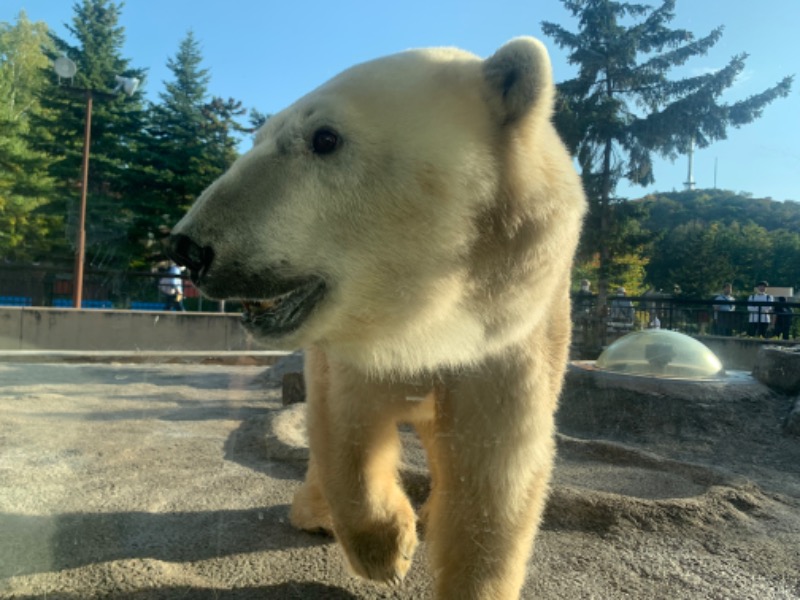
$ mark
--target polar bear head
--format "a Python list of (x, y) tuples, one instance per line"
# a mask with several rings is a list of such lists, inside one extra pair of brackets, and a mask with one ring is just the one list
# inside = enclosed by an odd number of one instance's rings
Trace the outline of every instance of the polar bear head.
[(414, 371), (469, 363), (522, 337), (547, 316), (549, 306), (566, 298), (572, 254), (577, 240), (585, 200), (569, 157), (550, 122), (554, 92), (549, 60), (543, 45), (530, 37), (512, 40), (486, 60), (456, 49), (429, 49), (408, 51), (351, 67), (267, 121), (258, 134), (253, 148), (207, 189), (173, 230), (170, 255), (190, 269), (194, 281), (210, 298), (242, 300), (244, 326), (266, 346), (288, 350), (316, 343), (373, 372)]

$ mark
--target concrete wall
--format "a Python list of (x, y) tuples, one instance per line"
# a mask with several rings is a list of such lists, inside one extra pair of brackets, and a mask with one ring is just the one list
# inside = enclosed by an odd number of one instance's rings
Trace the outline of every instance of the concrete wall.
[(134, 351), (138, 350), (159, 351), (175, 350), (226, 351), (257, 350), (239, 324), (239, 316), (216, 313), (193, 313), (128, 311), (120, 310), (83, 310), (31, 307), (20, 308), (0, 307), (0, 350), (93, 350)]
[[(232, 314), (187, 312), (183, 313), (112, 310), (82, 310), (34, 307), (0, 307), (0, 350), (96, 350), (119, 351), (229, 351), (262, 350), (249, 339), (239, 324), (239, 316)], [(696, 337), (718, 355), (726, 368), (749, 370), (754, 367), (759, 349), (765, 344), (794, 346), (798, 343), (709, 336)]]

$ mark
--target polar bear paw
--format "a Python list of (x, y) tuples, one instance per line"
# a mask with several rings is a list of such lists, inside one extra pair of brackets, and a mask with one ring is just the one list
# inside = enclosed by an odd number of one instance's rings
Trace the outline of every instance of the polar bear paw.
[(360, 522), (358, 529), (349, 529), (336, 526), (336, 536), (343, 547), (351, 569), (357, 574), (365, 578), (391, 585), (399, 585), (410, 567), (412, 558), (418, 542), (416, 532), (416, 520), (413, 510), (410, 505), (383, 520), (373, 520), (367, 528)]
[(289, 518), (292, 525), (299, 529), (311, 532), (323, 532), (333, 536), (333, 524), (329, 506), (317, 486), (305, 481), (294, 497), (290, 511)]

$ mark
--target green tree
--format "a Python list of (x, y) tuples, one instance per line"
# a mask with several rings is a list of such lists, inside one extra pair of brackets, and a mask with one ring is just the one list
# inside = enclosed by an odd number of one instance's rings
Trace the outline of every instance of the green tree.
[(735, 273), (730, 258), (730, 250), (726, 251), (720, 239), (725, 227), (716, 222), (709, 226), (700, 220), (694, 220), (672, 229), (655, 245), (652, 260), (648, 269), (648, 278), (657, 289), (671, 290), (677, 284), (685, 295), (691, 297), (703, 297), (720, 288), (723, 282), (733, 280)]
[(47, 203), (52, 192), (53, 183), (46, 173), (49, 163), (47, 156), (32, 149), (27, 139), (32, 115), (42, 113), (40, 100), (46, 81), (42, 71), (50, 64), (43, 50), (50, 44), (45, 23), (31, 23), (24, 12), (20, 12), (15, 25), (0, 22), (0, 258), (7, 260), (38, 260), (53, 251), (49, 236), (51, 230), (60, 228), (59, 219), (38, 214), (36, 209)]
[(157, 241), (180, 217), (205, 188), (225, 171), (236, 158), (238, 140), (235, 133), (243, 129), (235, 120), (244, 113), (240, 103), (234, 100), (208, 99), (209, 71), (201, 67), (202, 59), (198, 42), (191, 30), (181, 42), (174, 58), (169, 58), (167, 65), (175, 78), (165, 83), (165, 91), (159, 94), (160, 103), (150, 105), (147, 138), (136, 175), (139, 180), (137, 197), (132, 199), (136, 217), (129, 234), (131, 240), (143, 249), (135, 260), (135, 266), (143, 266), (149, 262), (162, 258)]
[(202, 57), (194, 33), (190, 30), (180, 44), (176, 57), (168, 59), (167, 65), (175, 78), (164, 83), (165, 91), (159, 94), (160, 104), (150, 104), (146, 129), (146, 141), (142, 149), (137, 176), (140, 181), (139, 192), (134, 200), (135, 219), (129, 232), (130, 241), (143, 245), (145, 251), (136, 258), (137, 265), (144, 265), (151, 254), (157, 257), (161, 250), (155, 242), (160, 232), (164, 232), (192, 202), (212, 178), (204, 167), (205, 140), (202, 133), (205, 119), (202, 111), (207, 94), (207, 88), (210, 77), (207, 69), (201, 68)]
[(616, 185), (623, 178), (642, 186), (654, 183), (652, 154), (674, 157), (687, 151), (692, 141), (701, 148), (726, 137), (727, 128), (743, 126), (759, 117), (764, 107), (777, 98), (788, 95), (793, 77), (788, 77), (761, 93), (731, 104), (721, 103), (719, 99), (745, 67), (746, 54), (735, 55), (724, 68), (712, 73), (676, 80), (668, 79), (669, 72), (694, 57), (704, 55), (722, 37), (722, 26), (698, 39), (689, 31), (669, 28), (668, 24), (674, 17), (675, 0), (665, 0), (656, 8), (641, 4), (603, 0), (561, 0), (579, 24), (577, 34), (549, 21), (542, 24), (544, 33), (553, 38), (558, 46), (569, 50), (569, 62), (578, 66), (577, 76), (558, 85), (559, 98), (555, 124), (579, 163), (590, 207), (581, 247), (582, 256), (598, 254), (600, 261), (598, 286), (601, 297), (605, 297), (614, 252), (615, 218), (614, 205), (621, 200), (615, 196)]
[(781, 229), (771, 232), (772, 244), (771, 262), (769, 270), (768, 281), (775, 285), (794, 287), (796, 290), (800, 290), (800, 246), (800, 233), (796, 230)]
[(738, 290), (749, 293), (757, 281), (765, 279), (769, 280), (772, 262), (769, 258), (773, 253), (772, 237), (769, 231), (765, 228), (752, 222), (742, 225), (735, 221), (729, 227), (722, 229), (718, 238), (718, 246), (720, 253), (724, 252), (728, 259), (732, 275), (729, 279), (734, 282)]
[[(644, 255), (650, 257), (646, 280), (649, 285), (658, 289), (668, 289), (677, 282), (688, 295), (703, 297), (716, 293), (724, 281), (732, 281), (737, 290), (750, 290), (755, 282), (764, 279), (775, 285), (790, 286), (800, 289), (800, 273), (796, 270), (800, 261), (800, 203), (789, 201), (779, 202), (766, 198), (754, 198), (748, 194), (737, 194), (724, 190), (698, 190), (652, 195), (620, 205), (626, 207), (638, 207), (637, 220), (642, 230), (642, 239), (651, 238), (644, 246)], [(634, 243), (620, 248), (635, 248)]]
[(237, 147), (240, 139), (239, 134), (253, 131), (239, 124), (238, 119), (243, 117), (247, 112), (240, 101), (230, 98), (226, 99), (215, 97), (205, 105), (203, 111), (206, 118), (206, 126), (205, 133), (211, 143), (208, 152), (209, 159), (219, 170), (218, 174), (223, 173), (238, 156)]
[(131, 97), (114, 93), (115, 76), (144, 78), (144, 71), (130, 67), (130, 61), (120, 55), (125, 40), (124, 28), (118, 25), (121, 5), (107, 0), (83, 0), (74, 4), (74, 19), (67, 28), (78, 44), (74, 45), (50, 33), (56, 52), (67, 56), (77, 64), (77, 73), (72, 81), (60, 81), (52, 74), (50, 86), (44, 93), (45, 114), (36, 121), (32, 137), (39, 149), (54, 158), (51, 174), (57, 183), (59, 201), (50, 203), (47, 208), (51, 214), (67, 215), (66, 236), (74, 246), (76, 237), (80, 190), (81, 165), (86, 117), (86, 90), (91, 90), (93, 102), (86, 229), (87, 235), (87, 263), (96, 266), (122, 266), (128, 261), (127, 231), (133, 216), (127, 201), (136, 191), (129, 176), (131, 167), (136, 163), (144, 116), (141, 89)]

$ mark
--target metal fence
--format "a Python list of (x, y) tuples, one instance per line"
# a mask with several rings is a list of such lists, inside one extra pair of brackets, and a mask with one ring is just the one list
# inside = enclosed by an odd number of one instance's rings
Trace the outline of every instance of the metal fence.
[[(135, 310), (164, 310), (164, 300), (158, 289), (158, 280), (166, 275), (160, 272), (144, 272), (86, 269), (84, 277), (82, 308), (130, 309)], [(32, 306), (71, 307), (73, 303), (73, 275), (70, 270), (53, 267), (8, 264), (0, 266), (0, 306)], [(203, 297), (187, 277), (183, 276), (184, 297), (183, 304), (187, 311), (237, 312), (241, 309), (237, 303), (212, 301)]]
[[(745, 300), (726, 303), (713, 300), (678, 298), (665, 295), (647, 295), (635, 297), (610, 296), (605, 307), (597, 306), (597, 296), (575, 294), (573, 298), (573, 320), (575, 336), (579, 343), (592, 338), (602, 345), (627, 332), (656, 326), (693, 335), (756, 336), (800, 340), (800, 302), (749, 303)], [(103, 308), (145, 310), (163, 310), (165, 303), (158, 290), (158, 282), (164, 273), (87, 269), (84, 275), (83, 308)], [(70, 269), (32, 265), (0, 264), (0, 306), (39, 306), (72, 307), (73, 275)], [(240, 312), (240, 305), (230, 302), (222, 303), (205, 299), (184, 275), (184, 305), (186, 310)], [(752, 326), (759, 321), (767, 322), (766, 331), (758, 331)], [(729, 304), (733, 310), (723, 311), (714, 308)], [(782, 313), (775, 312), (779, 308), (789, 311)]]
[(609, 296), (605, 306), (598, 306), (597, 296), (575, 294), (573, 298), (573, 320), (575, 333), (579, 343), (595, 338), (601, 346), (631, 331), (651, 328), (661, 328), (693, 335), (747, 336), (791, 340), (800, 339), (800, 303), (791, 298), (784, 302), (750, 302), (743, 300), (729, 302), (673, 297), (664, 295), (626, 296)]

